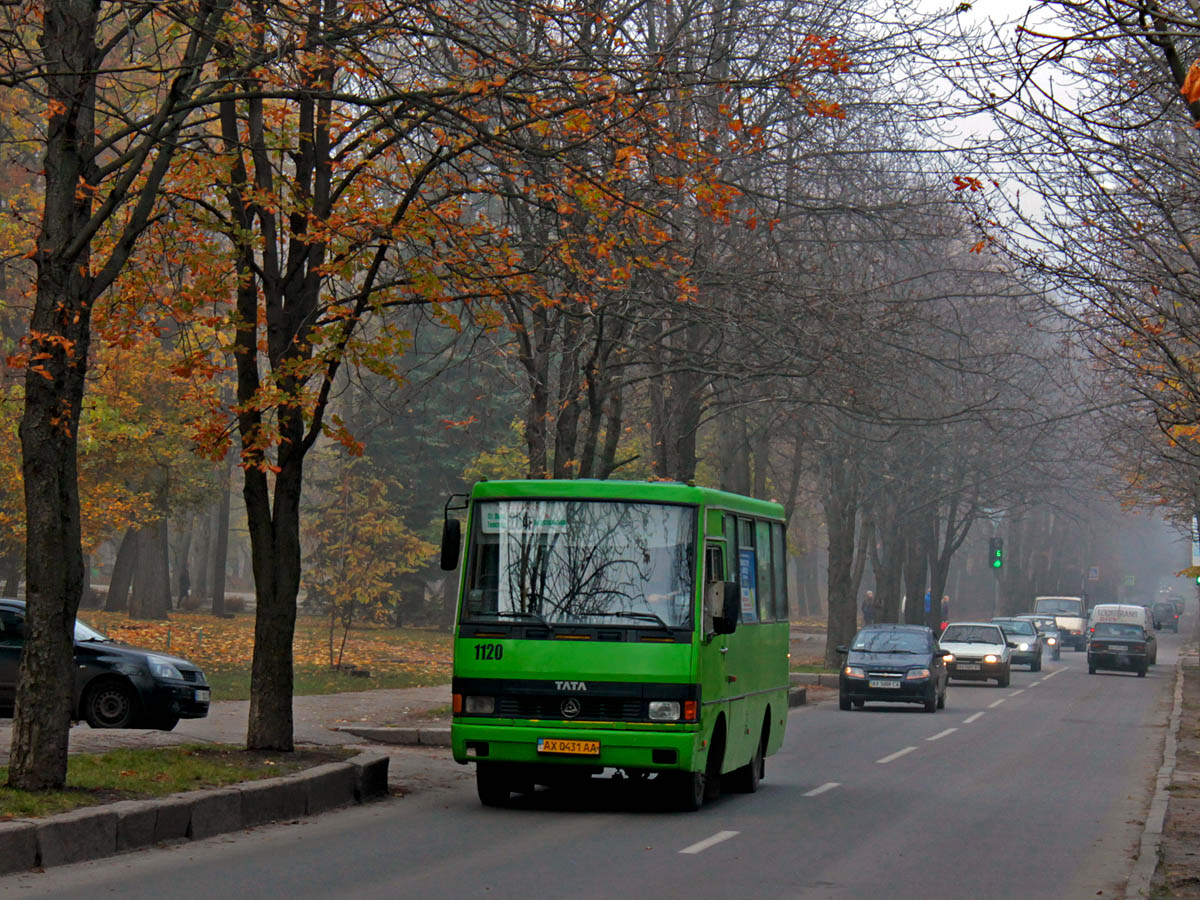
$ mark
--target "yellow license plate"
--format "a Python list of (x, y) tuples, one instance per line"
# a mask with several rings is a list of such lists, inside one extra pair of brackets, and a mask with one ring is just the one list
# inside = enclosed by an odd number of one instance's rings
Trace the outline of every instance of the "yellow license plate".
[(539, 753), (551, 753), (577, 755), (600, 755), (600, 741), (588, 740), (555, 739), (539, 738), (537, 742), (537, 749)]

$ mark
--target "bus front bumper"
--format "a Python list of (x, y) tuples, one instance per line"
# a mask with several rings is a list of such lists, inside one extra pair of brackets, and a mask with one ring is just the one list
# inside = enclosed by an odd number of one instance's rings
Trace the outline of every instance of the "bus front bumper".
[(651, 770), (693, 770), (703, 765), (705, 746), (699, 730), (645, 728), (639, 729), (589, 728), (585, 726), (563, 727), (555, 723), (540, 724), (490, 724), (454, 721), (451, 730), (453, 757), (459, 763), (483, 760), (490, 762), (532, 764), (544, 766), (573, 766)]

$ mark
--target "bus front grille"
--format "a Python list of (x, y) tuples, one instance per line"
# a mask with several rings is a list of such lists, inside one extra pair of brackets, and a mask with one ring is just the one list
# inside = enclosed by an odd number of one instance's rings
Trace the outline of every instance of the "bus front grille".
[(561, 695), (523, 695), (499, 697), (495, 715), (508, 718), (553, 719), (575, 719), (597, 721), (603, 720), (618, 721), (641, 721), (647, 718), (643, 703), (640, 699), (591, 697), (573, 697), (579, 704), (578, 715), (568, 716), (563, 713), (563, 703), (566, 698)]

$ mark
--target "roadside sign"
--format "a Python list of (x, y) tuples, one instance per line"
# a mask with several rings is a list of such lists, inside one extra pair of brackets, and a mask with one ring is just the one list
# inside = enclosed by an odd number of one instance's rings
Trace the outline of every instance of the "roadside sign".
[(1093, 566), (1088, 569), (1087, 580), (1091, 582), (1098, 582), (1100, 578), (1100, 571), (1098, 566)]

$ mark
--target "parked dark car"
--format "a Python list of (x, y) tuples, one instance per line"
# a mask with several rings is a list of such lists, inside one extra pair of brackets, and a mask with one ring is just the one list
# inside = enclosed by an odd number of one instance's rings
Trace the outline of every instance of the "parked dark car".
[(849, 648), (839, 646), (838, 651), (847, 655), (839, 677), (839, 705), (842, 710), (849, 710), (853, 706), (860, 708), (868, 701), (922, 703), (926, 712), (934, 712), (945, 705), (948, 678), (945, 662), (930, 628), (924, 626), (882, 624), (865, 626), (854, 637)]
[[(94, 728), (121, 728), (138, 727), (172, 730), (181, 718), (201, 718), (207, 715), (210, 702), (210, 689), (200, 668), (184, 659), (115, 642), (76, 619), (75, 628), (75, 680), (72, 719), (86, 721)], [(12, 716), (18, 665), (25, 639), (25, 603), (18, 600), (0, 599), (0, 716)]]
[(1169, 601), (1156, 601), (1151, 608), (1151, 613), (1155, 627), (1161, 630), (1169, 630), (1178, 633), (1180, 615), (1176, 610), (1175, 604)]

